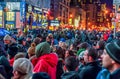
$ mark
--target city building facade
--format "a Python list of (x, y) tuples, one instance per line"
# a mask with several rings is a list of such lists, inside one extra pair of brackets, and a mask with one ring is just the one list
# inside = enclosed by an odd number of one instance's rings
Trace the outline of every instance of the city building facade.
[[(9, 28), (7, 29), (12, 28), (25, 28), (26, 26), (31, 29), (32, 27), (33, 29), (35, 25), (35, 27), (38, 26), (48, 26), (47, 18), (48, 18), (47, 14), (50, 8), (50, 1), (44, 0), (34, 0), (36, 1), (32, 0), (31, 1), (29, 0), (3, 0), (5, 1), (1, 1), (0, 4), (0, 27)], [(41, 4), (38, 4), (39, 3)]]

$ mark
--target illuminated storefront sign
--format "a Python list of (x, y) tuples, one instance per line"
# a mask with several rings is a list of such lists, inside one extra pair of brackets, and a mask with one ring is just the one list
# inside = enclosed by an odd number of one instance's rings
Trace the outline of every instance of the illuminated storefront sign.
[(3, 14), (1, 9), (0, 12), (0, 27), (2, 27), (2, 14)]
[(60, 21), (56, 20), (51, 20), (50, 22), (50, 26), (59, 26), (60, 25)]
[(28, 12), (32, 12), (32, 6), (30, 5), (28, 5)]
[(14, 21), (15, 19), (15, 12), (6, 12), (6, 20), (9, 21)]
[(7, 1), (6, 6), (9, 10), (9, 11), (20, 10), (20, 2), (8, 2)]
[(27, 4), (30, 4), (37, 7), (42, 8), (48, 8), (46, 9), (50, 8), (50, 1), (52, 0), (26, 0)]
[(25, 14), (26, 9), (25, 6), (26, 8), (25, 2), (20, 2), (20, 7), (21, 5), (20, 10), (20, 20), (23, 22), (25, 22), (26, 12)]
[(3, 13), (1, 5), (0, 7), (0, 27), (2, 27), (2, 19), (3, 21), (2, 17)]

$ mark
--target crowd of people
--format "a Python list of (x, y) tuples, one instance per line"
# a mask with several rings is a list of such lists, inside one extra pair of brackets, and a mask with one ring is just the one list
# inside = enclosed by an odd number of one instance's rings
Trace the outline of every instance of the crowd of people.
[(12, 33), (9, 35), (5, 35), (0, 41), (0, 79), (120, 79), (120, 32), (117, 32), (115, 37), (113, 36), (113, 32), (111, 31), (98, 31), (92, 30), (94, 31), (80, 30), (63, 30), (59, 29), (55, 31), (48, 30), (44, 29), (40, 28), (42, 29), (31, 30), (33, 31), (29, 33), (24, 33), (22, 29), (18, 29), (16, 34)]

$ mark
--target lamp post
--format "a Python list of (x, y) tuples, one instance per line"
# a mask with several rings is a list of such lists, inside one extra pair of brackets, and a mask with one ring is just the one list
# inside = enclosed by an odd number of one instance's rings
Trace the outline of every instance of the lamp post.
[(115, 16), (112, 18), (114, 21), (112, 24), (114, 25), (114, 34), (113, 34), (115, 39), (116, 35), (116, 28), (117, 16), (116, 18), (117, 12), (117, 4), (115, 2), (115, 5), (114, 10), (115, 8), (114, 13)]

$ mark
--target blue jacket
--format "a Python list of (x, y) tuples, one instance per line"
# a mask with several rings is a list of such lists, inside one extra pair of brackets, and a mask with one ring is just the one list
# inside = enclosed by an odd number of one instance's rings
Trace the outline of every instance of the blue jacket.
[(98, 74), (96, 79), (109, 79), (110, 73), (108, 70), (103, 68)]

